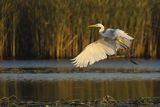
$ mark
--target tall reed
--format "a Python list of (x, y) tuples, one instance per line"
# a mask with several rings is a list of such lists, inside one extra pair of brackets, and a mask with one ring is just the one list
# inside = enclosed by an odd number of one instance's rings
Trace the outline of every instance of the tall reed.
[(86, 27), (90, 24), (94, 24), (99, 22), (104, 24), (106, 27), (119, 28), (127, 32), (135, 38), (132, 47), (126, 51), (120, 50), (119, 55), (125, 55), (125, 57), (140, 57), (155, 58), (160, 57), (160, 17), (159, 11), (160, 9), (160, 1), (156, 0), (153, 1), (149, 0), (91, 0), (25, 0), (0, 0), (0, 5), (0, 59), (33, 59), (56, 58), (70, 58), (76, 56), (85, 46), (99, 38), (98, 31), (97, 29), (89, 29)]

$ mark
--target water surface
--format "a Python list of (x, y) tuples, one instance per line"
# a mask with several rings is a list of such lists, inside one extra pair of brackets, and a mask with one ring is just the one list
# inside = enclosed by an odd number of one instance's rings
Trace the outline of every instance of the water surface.
[[(123, 60), (125, 59), (111, 60), (107, 59), (107, 60), (100, 61), (86, 68), (81, 69), (74, 67), (70, 60), (66, 60), (68, 59), (64, 60), (6, 60), (0, 61), (0, 72), (38, 72), (78, 72), (76, 71), (82, 72), (86, 71), (93, 72), (160, 72), (160, 60), (151, 60), (137, 59), (133, 59)], [(137, 63), (136, 64), (134, 63), (133, 62), (133, 61)]]
[[(137, 64), (132, 63), (130, 60), (107, 60), (101, 61), (92, 65), (87, 68), (81, 69), (78, 68), (78, 73), (76, 68), (74, 67), (69, 60), (15, 60), (9, 61), (11, 60), (0, 61), (0, 98), (9, 96), (16, 95), (19, 100), (23, 100), (30, 101), (28, 100), (41, 101), (53, 101), (63, 99), (72, 99), (89, 100), (102, 99), (104, 96), (109, 95), (119, 100), (135, 98), (144, 97), (153, 97), (160, 96), (160, 72), (159, 74), (160, 68), (160, 60), (151, 60), (133, 59)], [(49, 68), (50, 72), (47, 72)]]
[(102, 99), (105, 95), (109, 95), (115, 98), (120, 100), (127, 99), (143, 97), (151, 97), (160, 96), (160, 73), (47, 73), (49, 74), (43, 73), (9, 73), (1, 73), (0, 76), (0, 97), (15, 95), (21, 100), (46, 101), (54, 101), (62, 99), (72, 99), (89, 100)]

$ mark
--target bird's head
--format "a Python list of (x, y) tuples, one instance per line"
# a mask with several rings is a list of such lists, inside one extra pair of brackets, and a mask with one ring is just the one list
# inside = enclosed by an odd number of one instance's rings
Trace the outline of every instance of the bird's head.
[(98, 28), (104, 27), (101, 23), (97, 23), (97, 24), (87, 26), (90, 27), (100, 27)]

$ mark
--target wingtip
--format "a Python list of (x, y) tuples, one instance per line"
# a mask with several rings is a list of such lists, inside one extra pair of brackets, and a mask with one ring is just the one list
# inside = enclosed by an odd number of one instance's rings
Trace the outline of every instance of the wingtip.
[(76, 58), (72, 58), (71, 60), (70, 58), (70, 61), (74, 61), (75, 59)]
[(134, 38), (130, 36), (130, 40), (134, 40)]

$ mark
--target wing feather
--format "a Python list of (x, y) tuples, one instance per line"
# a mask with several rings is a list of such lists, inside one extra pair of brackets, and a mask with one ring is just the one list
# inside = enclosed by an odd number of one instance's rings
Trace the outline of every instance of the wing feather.
[(126, 33), (123, 31), (119, 29), (116, 29), (114, 33), (114, 34), (116, 38), (116, 42), (115, 40), (117, 48), (118, 49), (120, 49), (129, 48), (132, 42), (132, 41), (134, 38), (130, 36)]
[(77, 67), (85, 67), (89, 65), (94, 64), (96, 62), (104, 59), (107, 58), (107, 55), (112, 55), (116, 53), (116, 45), (114, 41), (109, 39), (101, 39), (99, 40), (94, 42), (88, 45), (78, 56), (73, 59), (72, 58), (73, 62), (72, 63)]

